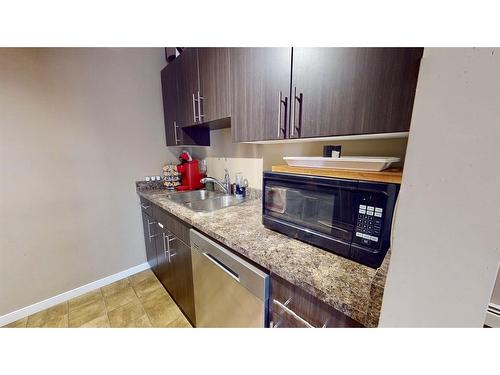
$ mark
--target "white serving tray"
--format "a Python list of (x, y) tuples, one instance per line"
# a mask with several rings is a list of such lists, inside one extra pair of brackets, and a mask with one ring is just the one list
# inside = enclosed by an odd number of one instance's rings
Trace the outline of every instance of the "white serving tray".
[(285, 157), (283, 158), (289, 166), (316, 168), (323, 168), (344, 169), (366, 171), (381, 171), (388, 168), (393, 163), (399, 162), (401, 158), (395, 157), (377, 157), (355, 156), (344, 156), (339, 158), (323, 157)]

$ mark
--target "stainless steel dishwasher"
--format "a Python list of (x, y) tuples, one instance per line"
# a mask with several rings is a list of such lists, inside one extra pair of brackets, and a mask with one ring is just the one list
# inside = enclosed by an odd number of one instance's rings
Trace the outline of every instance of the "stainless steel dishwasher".
[(190, 234), (192, 258), (196, 323), (196, 327), (266, 327), (268, 319), (269, 275), (197, 231), (191, 229)]

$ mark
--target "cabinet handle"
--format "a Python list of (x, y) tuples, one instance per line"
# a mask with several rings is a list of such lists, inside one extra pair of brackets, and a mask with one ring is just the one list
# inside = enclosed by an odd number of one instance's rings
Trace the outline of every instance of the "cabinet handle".
[[(288, 99), (286, 96), (283, 100), (283, 96), (282, 91), (280, 91), (278, 97), (279, 95), (279, 104), (278, 117), (277, 121), (278, 129), (277, 137), (278, 139), (282, 138), (282, 132), (284, 136), (285, 133), (286, 135), (287, 112), (288, 103)], [(285, 126), (283, 127), (281, 126), (282, 118), (282, 105), (286, 106), (285, 107), (285, 118), (284, 122)]]
[(151, 231), (150, 226), (155, 224), (158, 222), (154, 221), (149, 221), (148, 219), (148, 236), (151, 243), (151, 239), (157, 236), (157, 234), (151, 235)]
[(278, 113), (277, 126), (278, 124), (277, 131), (277, 138), (280, 138), (281, 130), (281, 107), (282, 97), (282, 93), (280, 90), (279, 95), (279, 106)]
[(202, 122), (202, 117), (206, 117), (202, 114), (201, 104), (201, 100), (205, 98), (202, 96), (200, 96), (200, 92), (198, 90), (198, 97), (197, 101), (198, 107), (198, 118), (199, 122)]
[(171, 257), (175, 256), (177, 254), (171, 254), (170, 241), (171, 243), (174, 239), (175, 241), (175, 237), (172, 233), (168, 234), (162, 233), (163, 238), (163, 242), (164, 252), (168, 259), (169, 264), (171, 260)]
[[(300, 93), (298, 97), (297, 94), (297, 89), (298, 88), (294, 87), (293, 100), (291, 114), (292, 117), (291, 122), (290, 137), (293, 138), (295, 137), (295, 130), (297, 130), (297, 137), (300, 137), (300, 133), (302, 124), (302, 109), (303, 97), (303, 93)], [(295, 126), (296, 114), (296, 102), (299, 102), (299, 109), (298, 122), (299, 122), (298, 126)]]
[(195, 124), (196, 122), (197, 124), (198, 120), (196, 112), (196, 106), (197, 98), (196, 100), (195, 95), (193, 92), (192, 96), (193, 112), (193, 118)]
[(146, 205), (141, 203), (141, 207), (144, 209), (149, 209), (150, 207), (150, 205)]
[(177, 133), (178, 125), (177, 127), (176, 121), (173, 121), (174, 133), (174, 137), (175, 143), (176, 145), (180, 142), (179, 141)]
[(298, 315), (292, 310), (289, 308), (287, 306), (291, 299), (290, 297), (285, 303), (282, 303), (280, 302), (275, 299), (273, 299), (273, 303), (277, 304), (278, 305), (284, 310), (288, 313), (293, 316), (300, 321), (306, 326), (309, 328), (314, 328), (314, 326)]

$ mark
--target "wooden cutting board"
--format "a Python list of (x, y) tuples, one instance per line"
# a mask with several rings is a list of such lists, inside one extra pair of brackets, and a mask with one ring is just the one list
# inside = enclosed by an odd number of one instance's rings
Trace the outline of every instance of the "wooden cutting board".
[(297, 174), (317, 176), (360, 180), (377, 182), (381, 182), (401, 184), (403, 170), (399, 168), (390, 168), (379, 172), (363, 171), (350, 170), (326, 168), (293, 167), (286, 165), (279, 165), (277, 166), (272, 166), (272, 171), (277, 172)]

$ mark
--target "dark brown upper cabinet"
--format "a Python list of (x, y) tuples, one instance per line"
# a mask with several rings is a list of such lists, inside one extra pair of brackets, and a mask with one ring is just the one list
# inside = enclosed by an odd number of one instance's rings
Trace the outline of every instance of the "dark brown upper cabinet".
[(290, 76), (292, 48), (230, 48), (231, 121), (232, 135), (234, 142), (284, 139), (287, 134), (286, 128), (289, 116)]
[(180, 145), (182, 141), (180, 138), (177, 122), (177, 88), (176, 79), (175, 64), (168, 64), (161, 72), (162, 93), (163, 99), (163, 104), (164, 118), (166, 141), (167, 146)]
[(285, 48), (235, 48), (230, 50), (232, 107), (231, 112), (231, 126), (234, 141), (241, 142), (299, 138), (403, 132), (409, 130), (420, 62), (423, 48), (295, 48), (291, 49)]
[(179, 126), (188, 126), (198, 123), (198, 100), (199, 90), (198, 67), (198, 61), (197, 48), (188, 48), (176, 59), (170, 64), (174, 64), (176, 68), (178, 95), (178, 104), (177, 121)]
[(210, 130), (230, 126), (229, 49), (225, 48), (189, 48), (162, 70), (162, 84), (165, 124), (167, 146), (195, 145), (210, 146)]
[(288, 138), (298, 138), (400, 132), (409, 130), (421, 56), (423, 48), (293, 48), (291, 99), (291, 114)]
[(229, 83), (230, 81), (229, 48), (198, 48), (199, 86), (199, 90), (197, 99), (198, 109), (197, 115), (200, 123), (206, 123), (228, 118), (230, 115), (230, 92)]
[[(163, 103), (166, 144), (168, 146), (198, 145), (203, 146), (210, 146), (210, 140), (209, 129), (205, 128), (185, 128), (186, 125), (193, 125), (193, 105), (187, 110), (186, 99), (189, 95), (187, 94), (190, 84), (186, 78), (186, 72), (190, 69), (182, 64), (187, 61), (189, 65), (189, 55), (187, 60), (180, 59), (184, 54), (169, 64), (161, 71), (161, 76)], [(196, 95), (198, 85), (196, 83)], [(191, 122), (187, 121), (191, 118)], [(191, 50), (186, 50), (186, 53)]]

